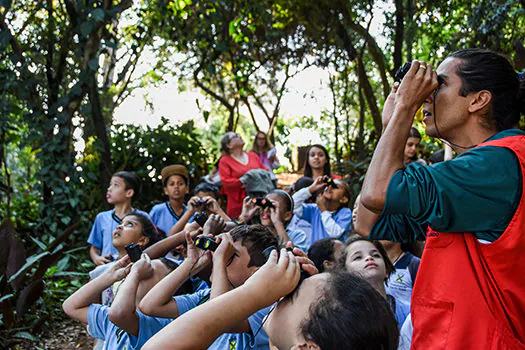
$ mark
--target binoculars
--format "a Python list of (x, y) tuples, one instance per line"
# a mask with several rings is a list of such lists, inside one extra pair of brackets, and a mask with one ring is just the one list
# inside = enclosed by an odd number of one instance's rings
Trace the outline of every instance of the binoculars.
[(217, 249), (218, 245), (213, 239), (208, 237), (202, 236), (198, 237), (196, 237), (194, 241), (196, 247), (197, 247), (204, 250), (209, 250), (214, 251)]
[[(411, 62), (407, 62), (397, 70), (394, 76), (394, 80), (398, 82), (401, 82), (410, 69), (412, 64)], [(443, 78), (439, 76), (438, 77), (438, 83), (440, 86), (443, 82)]]
[(322, 181), (327, 184), (333, 188), (338, 188), (339, 186), (335, 183), (333, 179), (327, 176), (325, 177), (324, 177)]
[(132, 243), (127, 244), (125, 247), (127, 253), (130, 258), (131, 262), (135, 262), (139, 260), (140, 260), (142, 254), (142, 250), (140, 246), (137, 244), (132, 242)]
[(207, 220), (208, 220), (209, 216), (208, 214), (204, 212), (199, 212), (201, 213), (196, 213), (194, 217), (194, 221), (198, 223), (200, 227), (203, 227)]
[(271, 202), (267, 199), (265, 198), (261, 198), (253, 197), (251, 200), (251, 202), (255, 205), (260, 207), (264, 209), (267, 208), (271, 207), (273, 206)]

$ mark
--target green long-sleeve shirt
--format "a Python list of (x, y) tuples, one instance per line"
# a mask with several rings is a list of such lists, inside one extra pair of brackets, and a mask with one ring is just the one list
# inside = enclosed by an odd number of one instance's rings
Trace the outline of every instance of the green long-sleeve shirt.
[[(388, 186), (385, 205), (381, 215), (372, 228), (370, 238), (406, 242), (424, 238), (424, 230), (427, 224), (438, 232), (473, 232), (477, 238), (493, 242), (503, 233), (518, 207), (522, 192), (522, 175), (518, 159), (512, 151), (502, 147), (486, 146), (472, 149), (451, 160), (428, 166), (413, 163), (404, 170), (398, 170), (391, 179)], [(510, 136), (525, 135), (523, 131), (512, 129), (497, 133), (486, 141), (499, 139)]]

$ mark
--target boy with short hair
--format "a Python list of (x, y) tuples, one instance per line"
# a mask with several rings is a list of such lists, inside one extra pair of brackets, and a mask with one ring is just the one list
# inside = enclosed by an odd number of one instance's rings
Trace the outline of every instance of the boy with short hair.
[(122, 218), (128, 214), (134, 211), (145, 215), (149, 217), (147, 213), (135, 209), (131, 207), (132, 200), (137, 199), (140, 194), (141, 185), (138, 176), (133, 172), (125, 171), (121, 171), (114, 174), (113, 175), (106, 193), (107, 203), (114, 205), (114, 209), (102, 212), (97, 215), (87, 242), (91, 245), (90, 250), (90, 256), (93, 262), (97, 265), (102, 265), (114, 260), (118, 257), (118, 252), (112, 243), (112, 235), (117, 226), (122, 223)]
[[(240, 286), (265, 263), (266, 259), (263, 252), (269, 247), (278, 248), (278, 239), (269, 229), (261, 225), (245, 225), (234, 228), (230, 233), (217, 236), (219, 245), (215, 252), (206, 251), (204, 254), (188, 241), (188, 256), (178, 269), (169, 275), (156, 286), (145, 296), (140, 305), (140, 309), (145, 313), (154, 316), (175, 318), (205, 302)], [(209, 349), (222, 349), (269, 348), (267, 335), (261, 327), (264, 318), (269, 312), (269, 308), (264, 308), (253, 314), (219, 337)], [(212, 288), (189, 295), (183, 295), (172, 298), (173, 294), (186, 279), (204, 267), (211, 260), (213, 261), (212, 282)]]

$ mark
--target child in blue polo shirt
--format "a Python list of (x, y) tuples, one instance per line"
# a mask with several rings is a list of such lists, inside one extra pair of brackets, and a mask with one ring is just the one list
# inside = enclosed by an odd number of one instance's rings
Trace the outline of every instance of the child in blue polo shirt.
[[(62, 305), (65, 312), (68, 316), (87, 324), (89, 332), (93, 337), (105, 340), (104, 349), (132, 349), (138, 337), (138, 329), (125, 331), (110, 320), (114, 317), (119, 317), (119, 312), (127, 312), (130, 305), (137, 305), (145, 294), (159, 281), (167, 275), (174, 266), (164, 259), (150, 261), (144, 253), (143, 258), (131, 266), (128, 255), (119, 260), (100, 276), (89, 282), (69, 297)], [(101, 291), (125, 277), (125, 282), (121, 285), (111, 308), (95, 303), (100, 295)], [(135, 317), (141, 320), (147, 319), (147, 324), (167, 322), (163, 320), (153, 320), (139, 312), (135, 313), (134, 308), (128, 317)], [(134, 293), (134, 299), (128, 296)]]
[[(169, 275), (157, 285), (145, 296), (140, 305), (140, 310), (149, 316), (177, 318), (184, 313), (241, 285), (264, 264), (266, 258), (262, 252), (269, 247), (278, 248), (277, 237), (267, 228), (261, 225), (242, 225), (232, 229), (229, 233), (218, 236), (219, 247), (214, 252), (197, 249), (187, 235), (188, 255), (179, 268)], [(254, 313), (219, 337), (209, 349), (269, 349), (267, 334), (261, 327), (264, 318), (269, 312), (271, 308), (267, 307)], [(211, 289), (199, 291), (193, 294), (172, 297), (173, 293), (179, 288), (180, 284), (194, 274), (203, 269), (213, 260), (213, 280)]]
[(134, 172), (122, 171), (114, 174), (111, 179), (106, 195), (108, 203), (114, 205), (114, 209), (102, 212), (97, 215), (87, 242), (91, 245), (90, 252), (90, 256), (93, 262), (97, 265), (102, 265), (107, 263), (116, 259), (118, 255), (118, 251), (112, 244), (112, 235), (117, 226), (122, 223), (122, 218), (128, 214), (135, 211), (141, 214), (148, 216), (148, 214), (140, 210), (136, 210), (131, 206), (132, 200), (136, 199), (140, 194), (141, 185), (139, 179)]
[(154, 224), (168, 234), (171, 228), (187, 213), (187, 207), (185, 204), (185, 197), (189, 190), (189, 174), (185, 166), (181, 165), (170, 165), (162, 169), (161, 174), (164, 190), (164, 194), (168, 197), (168, 201), (156, 205), (151, 209), (150, 214), (151, 219)]
[[(331, 237), (343, 240), (346, 238), (351, 227), (352, 217), (352, 211), (347, 207), (351, 197), (351, 193), (348, 184), (339, 179), (330, 179), (325, 176), (316, 179), (309, 187), (301, 189), (292, 196), (295, 202), (294, 214), (306, 221), (311, 223), (312, 229), (309, 239), (309, 246), (321, 239)], [(322, 193), (318, 195), (315, 204), (309, 204), (303, 203), (315, 193), (322, 190)], [(331, 181), (333, 185), (329, 185), (326, 180)]]
[(216, 214), (223, 218), (226, 221), (230, 221), (230, 219), (220, 206), (219, 201), (219, 189), (215, 186), (209, 184), (204, 182), (196, 186), (194, 190), (194, 195), (187, 203), (187, 209), (184, 214), (170, 230), (168, 233), (169, 236), (173, 235), (184, 230), (186, 225), (193, 222), (195, 214), (199, 212), (204, 212), (209, 215)]

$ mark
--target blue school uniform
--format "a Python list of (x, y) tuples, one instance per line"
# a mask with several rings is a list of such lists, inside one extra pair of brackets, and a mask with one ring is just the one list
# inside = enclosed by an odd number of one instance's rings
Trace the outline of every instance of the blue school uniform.
[[(159, 228), (163, 230), (167, 235), (170, 230), (180, 219), (185, 213), (187, 209), (187, 205), (183, 205), (183, 211), (180, 216), (176, 214), (168, 201), (156, 205), (152, 208), (149, 214), (153, 223)], [(195, 216), (192, 216), (188, 222), (189, 223), (193, 222)]]
[(391, 295), (396, 299), (410, 306), (411, 301), (412, 291), (419, 265), (420, 259), (406, 251), (405, 255), (394, 264), (395, 270), (390, 276), (388, 282), (385, 287), (387, 294)]
[(296, 215), (294, 214), (290, 222), (287, 227), (287, 229), (294, 230), (299, 230), (303, 231), (306, 235), (308, 237), (312, 236), (311, 235), (312, 227), (310, 223), (300, 218)]
[[(118, 250), (113, 246), (112, 239), (112, 234), (116, 228), (122, 221), (115, 213), (114, 209), (99, 213), (96, 217), (87, 242), (101, 250), (101, 256), (111, 255), (116, 259), (118, 256)], [(149, 218), (150, 215), (140, 210), (135, 210), (135, 212), (145, 215)]]
[[(221, 350), (225, 349), (230, 350), (255, 349), (269, 349), (269, 340), (267, 335), (262, 326), (264, 318), (268, 315), (271, 307), (267, 307), (258, 311), (250, 316), (248, 319), (252, 333), (225, 333), (218, 337), (214, 343), (207, 350)], [(190, 295), (178, 296), (174, 297), (177, 304), (180, 315), (209, 300), (211, 289), (203, 290)]]
[(295, 229), (289, 229), (287, 226), (286, 231), (288, 236), (292, 242), (294, 246), (300, 249), (304, 252), (308, 252), (309, 245), (308, 244), (308, 240), (306, 235), (303, 230)]
[(130, 338), (134, 338), (136, 341), (136, 337), (130, 335), (115, 325), (110, 321), (108, 316), (109, 312), (109, 307), (98, 304), (91, 304), (88, 309), (88, 327), (89, 333), (92, 337), (105, 340), (103, 350), (127, 350), (132, 349), (130, 342)]
[(97, 304), (91, 304), (88, 309), (88, 322), (89, 332), (92, 337), (105, 340), (104, 349), (112, 350), (117, 349), (127, 350), (132, 349), (139, 349), (152, 337), (163, 328), (173, 321), (173, 319), (167, 318), (160, 318), (148, 316), (137, 310), (136, 312), (139, 319), (139, 332), (138, 337), (130, 334), (124, 331), (115, 325), (110, 321), (108, 316), (109, 312), (109, 307)]
[(137, 310), (137, 314), (139, 317), (139, 332), (137, 337), (130, 336), (130, 343), (131, 349), (140, 349), (148, 340), (174, 320), (175, 319), (169, 318), (161, 318), (149, 316), (144, 314)]
[(294, 208), (294, 214), (300, 218), (310, 223), (312, 227), (311, 233), (309, 241), (310, 246), (320, 239), (332, 237), (344, 241), (347, 237), (350, 230), (352, 219), (352, 212), (347, 206), (335, 211), (327, 211), (321, 212), (316, 204), (304, 203), (311, 195), (309, 188), (304, 188), (294, 193), (293, 198), (295, 203)]

